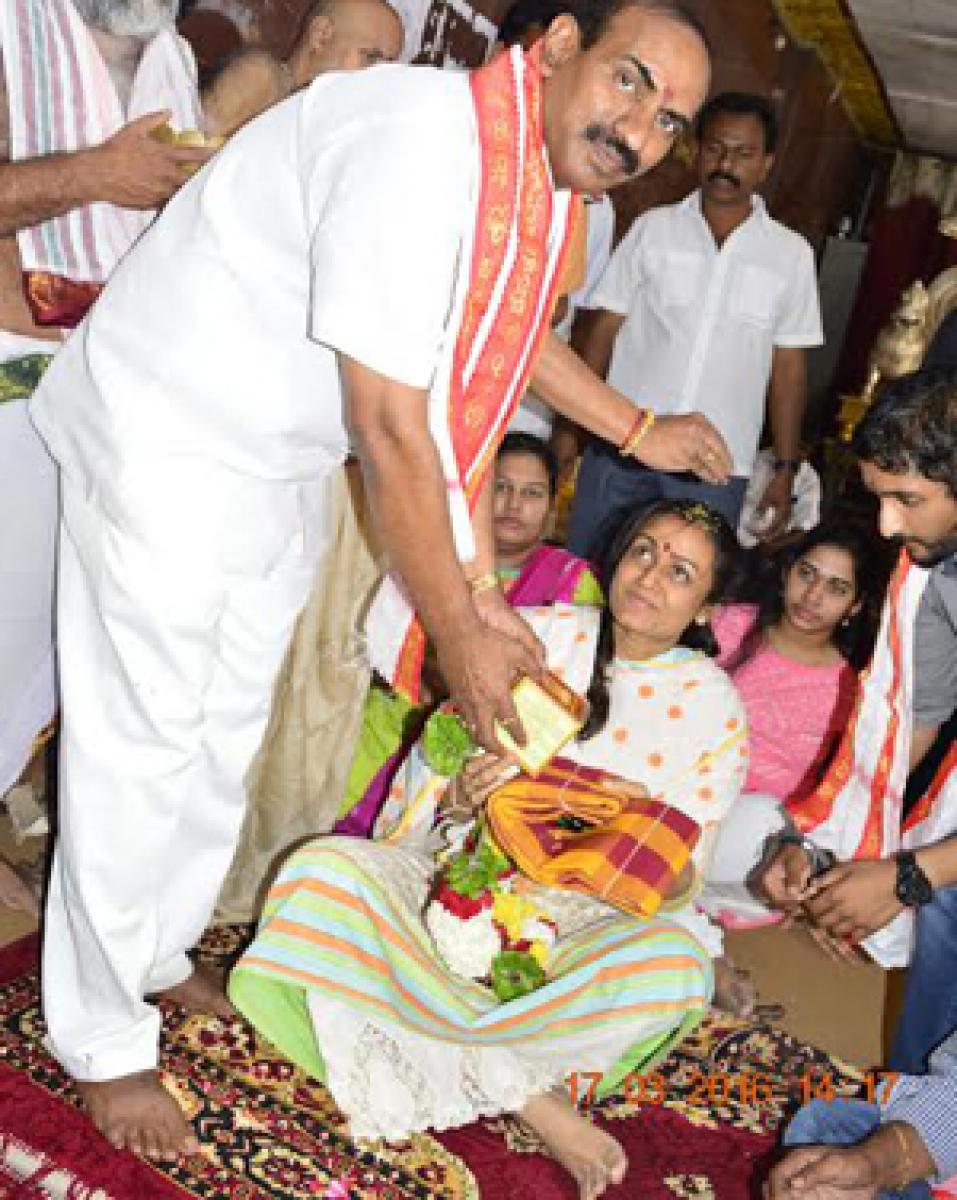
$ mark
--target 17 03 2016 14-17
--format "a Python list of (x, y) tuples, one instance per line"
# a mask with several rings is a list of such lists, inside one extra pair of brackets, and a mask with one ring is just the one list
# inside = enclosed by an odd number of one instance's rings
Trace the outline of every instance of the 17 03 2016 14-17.
[[(722, 1072), (694, 1071), (687, 1080), (668, 1079), (659, 1072), (642, 1073), (635, 1071), (626, 1075), (615, 1091), (631, 1102), (659, 1105), (672, 1101), (701, 1105), (735, 1101), (745, 1105), (758, 1105), (795, 1093), (804, 1104), (816, 1099), (829, 1102), (848, 1094), (837, 1090), (831, 1073), (808, 1070), (788, 1081), (760, 1071)], [(576, 1106), (593, 1104), (598, 1098), (602, 1072), (580, 1070), (572, 1072), (565, 1078), (571, 1100)], [(874, 1103), (897, 1079), (897, 1073), (870, 1071), (862, 1076), (858, 1097)]]

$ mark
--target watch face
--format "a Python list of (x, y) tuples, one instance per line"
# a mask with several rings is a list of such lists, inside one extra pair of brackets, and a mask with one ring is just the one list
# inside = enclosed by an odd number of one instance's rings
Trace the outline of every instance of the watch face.
[(911, 854), (901, 854), (897, 860), (898, 875), (895, 889), (898, 900), (906, 906), (917, 907), (928, 903), (933, 897), (933, 888), (926, 876)]

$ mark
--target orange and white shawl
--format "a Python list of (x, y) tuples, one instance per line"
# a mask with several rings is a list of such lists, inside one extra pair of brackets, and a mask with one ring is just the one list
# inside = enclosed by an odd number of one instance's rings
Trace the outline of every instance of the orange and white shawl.
[[(11, 161), (75, 152), (105, 141), (131, 119), (166, 108), (171, 111), (171, 123), (178, 128), (199, 128), (201, 117), (195, 60), (188, 44), (173, 31), (159, 32), (145, 47), (134, 79), (128, 112), (124, 112), (105, 63), (90, 32), (70, 0), (4, 0), (0, 7), (0, 39), (7, 90)], [(102, 284), (151, 221), (154, 212), (125, 209), (106, 203), (92, 203), (18, 232), (17, 242), (28, 289), (33, 276), (52, 276), (79, 284)], [(40, 295), (43, 289), (34, 278), (34, 287)]]
[[(464, 247), (448, 327), (455, 332), (430, 393), (429, 422), (445, 475), (456, 552), (464, 562), (476, 556), (470, 519), (485, 476), (526, 385), (550, 322), (582, 199), (575, 194), (554, 190), (544, 144), (542, 122), (542, 80), (537, 49), (525, 56), (517, 47), (472, 74), (471, 87), (476, 116), (479, 163), (475, 217)], [(400, 691), (417, 700), (426, 636), (398, 580), (390, 576), (379, 590), (366, 623), (372, 665)]]
[[(907, 781), (913, 724), (916, 615), (931, 572), (914, 564), (903, 552), (890, 584), (873, 660), (861, 683), (855, 710), (832, 765), (821, 784), (810, 796), (787, 804), (796, 825), (816, 843), (833, 851), (842, 860), (886, 858), (900, 849), (926, 845), (957, 832), (957, 752), (953, 747), (927, 792), (902, 824), (902, 803)], [(913, 932), (911, 914), (907, 911), (862, 944), (883, 967), (905, 965), (909, 957)]]

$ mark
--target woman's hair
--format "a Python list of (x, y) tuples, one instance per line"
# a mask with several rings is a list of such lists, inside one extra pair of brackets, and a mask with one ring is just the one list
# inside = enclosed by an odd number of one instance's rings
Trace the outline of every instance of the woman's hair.
[(855, 600), (862, 602), (860, 609), (846, 618), (833, 633), (832, 643), (845, 659), (859, 671), (865, 666), (873, 649), (886, 580), (885, 557), (877, 540), (871, 531), (854, 519), (832, 517), (808, 531), (797, 541), (773, 557), (765, 570), (750, 580), (739, 599), (755, 602), (758, 610), (755, 622), (731, 659), (723, 665), (732, 674), (753, 658), (762, 646), (765, 631), (778, 624), (784, 613), (784, 589), (786, 575), (800, 559), (817, 547), (834, 547), (847, 553), (853, 563)]
[[(614, 656), (614, 623), (610, 605), (612, 583), (622, 561), (637, 536), (656, 518), (674, 515), (703, 530), (708, 536), (714, 551), (713, 578), (705, 603), (715, 603), (722, 597), (735, 572), (739, 547), (733, 532), (725, 518), (700, 502), (684, 500), (660, 500), (646, 508), (635, 511), (623, 520), (600, 564), (599, 579), (606, 600), (601, 612), (598, 640), (592, 676), (587, 693), (590, 709), (588, 718), (578, 740), (588, 740), (601, 731), (608, 719), (610, 700), (608, 672)], [(718, 646), (710, 625), (695, 621), (682, 632), (676, 644), (704, 652), (713, 658), (718, 652)]]
[(510, 455), (527, 455), (537, 458), (544, 468), (548, 478), (549, 494), (553, 500), (557, 492), (558, 476), (558, 464), (554, 451), (544, 440), (532, 434), (521, 431), (514, 431), (506, 434), (502, 441), (496, 456), (497, 462)]

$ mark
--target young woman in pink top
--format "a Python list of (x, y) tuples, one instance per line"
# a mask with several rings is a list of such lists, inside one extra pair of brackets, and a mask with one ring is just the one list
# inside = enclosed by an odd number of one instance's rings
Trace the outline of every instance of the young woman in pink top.
[(877, 567), (880, 555), (871, 536), (856, 526), (831, 522), (811, 530), (786, 553), (757, 604), (728, 604), (713, 617), (712, 625), (720, 647), (718, 662), (731, 676), (745, 704), (749, 721), (751, 757), (745, 791), (770, 795), (782, 801), (804, 795), (815, 786), (827, 764), (853, 705), (858, 669), (863, 667), (872, 647), (881, 590)]
[(769, 578), (761, 581), (759, 602), (726, 605), (711, 618), (720, 649), (718, 662), (733, 679), (748, 715), (751, 764), (743, 793), (729, 813), (717, 838), (706, 890), (699, 898), (699, 905), (724, 925), (740, 927), (779, 919), (749, 894), (747, 880), (760, 858), (766, 837), (788, 824), (784, 803), (806, 796), (822, 777), (853, 707), (858, 673), (871, 653), (883, 589), (880, 568), (883, 558), (874, 537), (857, 526), (831, 521), (808, 532), (776, 562)]

